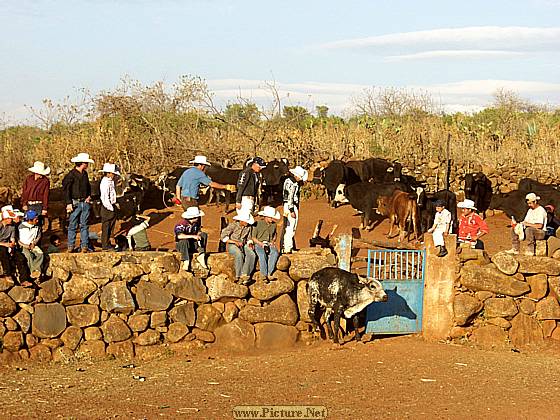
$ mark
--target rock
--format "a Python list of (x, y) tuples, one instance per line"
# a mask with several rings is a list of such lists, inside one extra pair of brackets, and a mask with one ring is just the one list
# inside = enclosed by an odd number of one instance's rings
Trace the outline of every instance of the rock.
[(551, 276), (549, 277), (548, 278), (548, 283), (550, 290), (550, 294), (555, 297), (556, 297), (556, 299), (560, 300), (560, 277), (556, 276)]
[(133, 332), (141, 332), (146, 330), (147, 329), (150, 322), (150, 316), (146, 314), (135, 314), (129, 317), (128, 324), (129, 326)]
[(519, 302), (519, 310), (523, 313), (528, 315), (532, 315), (535, 311), (536, 310), (536, 306), (535, 302), (529, 299), (521, 299)]
[(221, 313), (215, 308), (209, 304), (200, 305), (197, 309), (197, 313), (196, 322), (195, 326), (203, 330), (211, 331), (215, 331), (218, 327), (224, 323), (224, 320)]
[(80, 328), (73, 326), (69, 326), (64, 332), (61, 337), (61, 339), (64, 344), (64, 346), (74, 351), (78, 346), (83, 336), (83, 332)]
[(470, 337), (470, 340), (483, 347), (488, 348), (494, 348), (503, 349), (507, 347), (507, 333), (501, 328), (497, 326), (493, 325), (486, 325), (476, 329), (475, 329)]
[(92, 340), (90, 341), (86, 340), (81, 343), (78, 349), (75, 354), (79, 358), (86, 358), (99, 359), (104, 358), (106, 354), (105, 351), (105, 343), (100, 340)]
[(529, 345), (540, 345), (543, 341), (543, 333), (538, 321), (531, 317), (520, 312), (511, 322), (512, 324), (510, 331), (510, 338), (514, 347), (523, 347)]
[(27, 311), (21, 310), (17, 313), (17, 314), (13, 316), (14, 321), (19, 325), (21, 329), (24, 333), (28, 333), (30, 331), (31, 325), (31, 316)]
[(537, 240), (535, 246), (535, 255), (538, 256), (543, 257), (547, 257), (548, 253), (548, 249), (547, 248), (548, 244), (546, 240)]
[(214, 333), (217, 345), (225, 349), (232, 351), (247, 351), (254, 347), (255, 343), (255, 334), (253, 326), (249, 323), (238, 318), (231, 322), (218, 328)]
[(12, 331), (14, 331), (18, 329), (18, 323), (12, 318), (6, 318), (4, 322), (4, 324), (7, 330)]
[(145, 346), (135, 346), (136, 359), (142, 361), (149, 361), (157, 359), (162, 357), (166, 355), (168, 351), (167, 347), (156, 345), (149, 345)]
[(557, 323), (555, 320), (545, 320), (541, 323), (544, 337), (548, 338), (551, 337), (556, 327)]
[(193, 330), (193, 334), (194, 334), (196, 339), (202, 341), (206, 343), (211, 343), (215, 341), (215, 336), (212, 332), (208, 331), (201, 330), (201, 329), (196, 328)]
[(65, 347), (60, 347), (58, 348), (52, 352), (52, 360), (58, 363), (70, 363), (75, 361), (74, 352), (72, 349)]
[(18, 353), (14, 352), (11, 352), (6, 350), (7, 351), (0, 352), (0, 366), (11, 366), (19, 362), (20, 358)]
[(97, 289), (97, 285), (92, 281), (80, 275), (72, 275), (72, 278), (68, 282), (64, 283), (64, 291), (62, 297), (62, 303), (66, 305), (71, 305), (81, 303), (85, 301), (85, 299)]
[(32, 302), (35, 296), (35, 291), (31, 288), (27, 288), (20, 286), (14, 286), (7, 294), (17, 303), (22, 303), (20, 302), (27, 303)]
[(560, 340), (560, 328), (555, 328), (552, 333), (551, 338), (555, 340)]
[(511, 296), (519, 296), (529, 291), (531, 287), (525, 282), (516, 280), (504, 274), (490, 265), (482, 267), (462, 267), (461, 272), (460, 283), (467, 288), (476, 291), (484, 290), (499, 294)]
[(129, 314), (133, 312), (135, 308), (135, 304), (132, 295), (128, 289), (125, 282), (120, 281), (118, 282), (112, 282), (103, 287), (100, 297), (100, 305), (103, 310), (112, 313), (122, 313)]
[(482, 309), (483, 305), (477, 298), (464, 293), (456, 295), (453, 303), (454, 319), (456, 324), (462, 326), (467, 324), (475, 314), (477, 314)]
[(159, 327), (161, 326), (165, 326), (167, 322), (167, 312), (163, 311), (160, 311), (156, 312), (152, 312), (151, 316), (150, 317), (150, 327), (153, 328)]
[(177, 257), (173, 254), (165, 254), (154, 258), (154, 264), (162, 269), (163, 272), (170, 273), (178, 273), (180, 266), (180, 264), (177, 253)]
[(250, 305), (254, 306), (261, 307), (261, 301), (255, 298), (252, 297), (248, 299), (247, 304)]
[(134, 358), (134, 346), (131, 340), (125, 340), (127, 341), (115, 342), (109, 344), (106, 351), (108, 355), (111, 355), (118, 359), (130, 360)]
[(492, 297), (494, 297), (494, 295), (492, 292), (484, 291), (479, 291), (475, 293), (475, 295), (479, 300), (483, 302), (488, 299)]
[(299, 316), (299, 320), (306, 322), (311, 322), (311, 319), (309, 315), (309, 296), (307, 292), (307, 281), (300, 281), (297, 285), (297, 304)]
[(133, 340), (135, 344), (137, 344), (141, 346), (149, 346), (157, 344), (160, 342), (160, 333), (154, 330), (149, 329), (141, 334)]
[(278, 260), (277, 262), (276, 269), (283, 272), (288, 272), (291, 264), (290, 259), (285, 255), (281, 255)]
[(312, 326), (312, 324), (308, 322), (301, 320), (297, 322), (295, 328), (299, 331), (309, 331)]
[(39, 344), (29, 349), (30, 355), (30, 360), (37, 362), (46, 362), (51, 360), (51, 349), (43, 344)]
[(206, 279), (206, 285), (208, 289), (208, 294), (213, 302), (223, 298), (243, 298), (247, 295), (249, 290), (248, 287), (234, 282), (229, 279), (226, 274), (212, 276)]
[(235, 273), (234, 259), (233, 256), (226, 252), (221, 253), (213, 253), (208, 256), (207, 264), (210, 268), (210, 274), (214, 275), (218, 275), (223, 274), (233, 281), (236, 278)]
[(98, 306), (100, 305), (100, 299), (101, 291), (98, 289), (92, 293), (93, 294), (89, 296), (86, 301), (89, 305), (90, 304)]
[(144, 275), (144, 271), (141, 266), (142, 265), (122, 262), (122, 263), (113, 268), (113, 277), (115, 281), (124, 281), (126, 284), (143, 275)]
[(183, 323), (188, 326), (194, 326), (196, 319), (196, 315), (193, 302), (180, 302), (183, 304), (177, 304), (173, 307), (169, 313), (170, 318), (175, 322), (179, 322)]
[(508, 297), (503, 298), (491, 298), (485, 301), (484, 309), (485, 317), (490, 318), (499, 317), (503, 317), (505, 318), (514, 316), (518, 313), (518, 309), (513, 299)]
[(185, 275), (190, 274), (183, 271), (179, 274), (172, 275), (168, 276), (170, 281), (166, 287), (165, 290), (171, 293), (173, 296), (191, 301), (197, 303), (205, 303), (209, 301), (209, 297), (206, 293), (206, 288), (201, 279), (192, 277), (193, 276), (185, 278)]
[(258, 307), (250, 305), (245, 306), (239, 313), (240, 318), (251, 323), (270, 322), (274, 322), (286, 325), (294, 326), (298, 319), (297, 309), (295, 304), (288, 294), (284, 294), (271, 302), (270, 304), (262, 307)]
[(100, 314), (99, 307), (95, 305), (87, 304), (80, 304), (66, 307), (68, 322), (72, 325), (79, 327), (85, 327), (96, 324), (100, 318)]
[(144, 309), (152, 311), (165, 311), (170, 305), (173, 299), (172, 295), (168, 290), (154, 284), (143, 281), (140, 281), (137, 286), (136, 298), (140, 309)]
[(499, 317), (495, 318), (490, 318), (486, 320), (487, 324), (495, 325), (499, 327), (507, 330), (507, 329), (511, 328), (511, 323), (507, 320), (504, 318)]
[(31, 334), (26, 334), (25, 338), (25, 342), (27, 347), (30, 348), (34, 346), (38, 343), (38, 338)]
[(468, 261), (478, 261), (483, 265), (490, 263), (490, 259), (487, 253), (483, 250), (474, 249), (464, 247), (466, 248), (460, 248), (459, 247), (460, 251), (457, 255), (460, 262), (464, 263)]
[(545, 274), (553, 276), (557, 276), (560, 275), (560, 261), (552, 258), (536, 256), (534, 257), (528, 256), (518, 255), (515, 257), (519, 263), (519, 272), (526, 274)]
[(212, 305), (214, 307), (221, 313), (223, 314), (225, 310), (225, 304), (222, 302), (213, 302)]
[(174, 322), (169, 325), (168, 331), (166, 335), (166, 340), (172, 343), (175, 343), (183, 339), (189, 332), (189, 328), (184, 323), (180, 322)]
[(544, 274), (535, 274), (537, 275), (527, 276), (526, 281), (530, 286), (531, 290), (527, 297), (531, 299), (539, 300), (546, 296), (548, 289), (548, 285), (547, 276)]
[(152, 270), (148, 276), (148, 281), (157, 285), (163, 288), (168, 284), (169, 280), (168, 274), (163, 272), (159, 268), (155, 270)]
[(53, 279), (47, 281), (40, 284), (39, 296), (44, 302), (49, 303), (54, 302), (58, 300), (62, 294), (62, 288), (61, 284), (59, 280), (53, 278)]
[(552, 236), (547, 239), (548, 244), (547, 249), (547, 254), (549, 257), (553, 257), (555, 252), (560, 249), (560, 238), (553, 236)]
[(323, 268), (331, 266), (326, 256), (320, 255), (315, 255), (303, 253), (295, 253), (289, 255), (290, 262), (289, 275), (294, 281), (298, 281), (302, 279), (309, 279), (312, 274)]
[(113, 268), (108, 266), (105, 264), (95, 264), (88, 268), (86, 273), (86, 277), (91, 280), (99, 287), (103, 287), (113, 279)]
[(13, 287), (15, 283), (14, 282), (9, 276), (0, 276), (0, 292), (4, 292), (8, 290), (12, 287)]
[(274, 349), (291, 347), (295, 345), (298, 335), (298, 331), (295, 327), (282, 325), (275, 323), (265, 323), (267, 322), (254, 325), (256, 338), (256, 347), (262, 349)]
[[(283, 294), (291, 292), (294, 288), (294, 283), (286, 273), (280, 271), (275, 273), (276, 279), (267, 284), (261, 281), (253, 284), (250, 288), (252, 297), (264, 301), (270, 300)], [(238, 297), (244, 297), (243, 295)]]
[(112, 314), (109, 318), (101, 327), (105, 341), (110, 343), (113, 342), (118, 342), (126, 340), (132, 336), (129, 326), (124, 321), (116, 315)]
[(227, 302), (225, 305), (224, 311), (222, 315), (226, 323), (232, 322), (234, 318), (236, 318), (238, 314), (239, 310), (235, 304), (235, 303), (231, 302)]
[(32, 318), (32, 331), (34, 335), (40, 338), (53, 338), (59, 336), (65, 329), (67, 324), (66, 321), (66, 312), (63, 306), (59, 303), (51, 303), (47, 304), (37, 304)]
[(560, 306), (557, 299), (553, 296), (549, 296), (536, 303), (536, 309), (537, 319), (542, 320), (555, 320), (560, 319)]
[(21, 349), (18, 353), (21, 359), (24, 360), (28, 360), (30, 356), (30, 354), (28, 350), (26, 349)]
[(102, 338), (102, 333), (100, 328), (98, 327), (89, 327), (85, 329), (84, 334), (85, 340), (91, 341), (94, 340), (101, 340)]
[(64, 343), (62, 341), (60, 338), (51, 338), (47, 339), (42, 339), (40, 343), (48, 347), (52, 350), (54, 350), (57, 348), (62, 347)]
[(13, 352), (17, 352), (23, 347), (24, 341), (24, 337), (22, 331), (9, 331), (4, 335), (3, 339), (3, 349)]
[(508, 254), (504, 252), (499, 252), (493, 256), (491, 260), (498, 269), (503, 273), (507, 275), (512, 275), (516, 273), (519, 266), (519, 262), (515, 258), (513, 255)]
[(0, 317), (6, 317), (12, 315), (16, 310), (16, 304), (10, 296), (3, 292), (0, 292)]

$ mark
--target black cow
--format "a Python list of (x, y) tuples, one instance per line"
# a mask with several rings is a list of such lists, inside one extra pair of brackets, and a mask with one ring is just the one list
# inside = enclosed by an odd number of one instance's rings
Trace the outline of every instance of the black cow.
[(421, 232), (424, 233), (433, 225), (434, 219), (436, 213), (435, 202), (442, 199), (445, 203), (445, 208), (450, 211), (452, 218), (453, 232), (457, 232), (458, 227), (457, 208), (457, 196), (451, 191), (447, 190), (443, 190), (433, 193), (427, 193), (423, 190), (418, 192), (418, 205), (420, 212), (420, 220)]
[(558, 186), (554, 184), (545, 184), (530, 178), (524, 178), (519, 181), (518, 186), (518, 190), (529, 192), (541, 192), (558, 191)]
[(486, 215), (485, 212), (489, 207), (492, 196), (492, 183), (483, 172), (477, 172), (477, 173), (465, 175), (465, 185), (464, 189), (466, 198), (474, 201), (477, 209), (485, 219)]
[[(334, 343), (339, 343), (338, 339), (341, 316), (352, 319), (355, 331), (355, 340), (360, 341), (357, 314), (372, 302), (387, 301), (387, 296), (379, 280), (361, 278), (356, 274), (335, 267), (326, 267), (314, 273), (308, 283), (307, 288), (309, 299), (309, 315), (315, 326), (316, 331), (320, 331), (319, 314), (319, 307), (324, 308), (324, 318), (329, 339), (333, 339)], [(330, 316), (333, 315), (334, 327), (334, 334), (330, 324)]]
[[(504, 211), (509, 217), (514, 217), (517, 221), (521, 221), (525, 218), (528, 208), (525, 197), (529, 191), (523, 190), (515, 190), (509, 193), (493, 194), (489, 209), (496, 209)], [(538, 191), (537, 195), (541, 197), (539, 204), (543, 206), (543, 207), (550, 204), (557, 208), (560, 204), (560, 191), (553, 190), (546, 192)]]
[[(137, 214), (141, 211), (141, 207), (144, 195), (144, 191), (130, 191), (119, 197), (117, 197), (116, 210), (117, 220), (126, 220)], [(101, 221), (101, 209), (102, 205), (101, 200), (95, 199), (91, 201), (90, 223), (97, 223)]]
[(266, 167), (262, 169), (260, 173), (262, 181), (260, 205), (264, 205), (279, 206), (282, 202), (282, 196), (283, 184), (285, 180), (289, 175), (289, 163), (287, 159), (281, 158), (283, 159), (275, 159), (268, 162)]
[[(327, 167), (317, 169), (322, 172), (321, 181), (326, 189), (328, 202), (334, 207), (338, 205), (334, 200), (337, 188), (342, 184), (343, 184), (348, 186), (362, 181), (360, 177), (351, 167), (346, 166), (346, 164), (339, 160), (332, 160)], [(317, 176), (314, 173), (314, 178)]]

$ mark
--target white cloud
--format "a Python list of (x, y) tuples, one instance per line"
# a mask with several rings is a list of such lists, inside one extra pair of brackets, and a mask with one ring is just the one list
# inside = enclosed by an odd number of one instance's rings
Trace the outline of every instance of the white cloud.
[(433, 51), (426, 51), (417, 53), (388, 56), (383, 61), (389, 62), (393, 62), (432, 59), (479, 59), (500, 58), (517, 57), (525, 55), (527, 53), (513, 51), (495, 50), (437, 50)]

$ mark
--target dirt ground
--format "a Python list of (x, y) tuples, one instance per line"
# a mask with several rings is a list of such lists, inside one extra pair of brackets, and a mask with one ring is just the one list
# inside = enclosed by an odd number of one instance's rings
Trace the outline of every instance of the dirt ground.
[[(56, 364), (32, 365), (0, 369), (0, 413), (3, 418), (128, 418), (132, 419), (179, 418), (208, 419), (233, 418), (232, 408), (241, 405), (310, 405), (327, 407), (329, 419), (416, 418), (556, 418), (560, 412), (560, 364), (556, 355), (495, 352), (478, 350), (463, 346), (425, 342), (418, 336), (377, 339), (367, 344), (351, 342), (341, 347), (334, 347), (325, 341), (276, 352), (244, 354), (228, 354), (212, 349), (176, 356), (168, 356), (148, 362), (135, 362), (135, 367), (124, 368), (128, 363), (113, 360), (93, 363), (75, 362), (65, 365)], [(143, 383), (135, 378), (145, 377)]]

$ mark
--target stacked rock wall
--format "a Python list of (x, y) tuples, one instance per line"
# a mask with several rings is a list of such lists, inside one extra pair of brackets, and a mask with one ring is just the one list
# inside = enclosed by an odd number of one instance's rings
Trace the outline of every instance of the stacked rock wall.
[(556, 326), (560, 318), (560, 260), (543, 256), (510, 255), (502, 252), (495, 255), (490, 259), (484, 251), (465, 249), (459, 254), (458, 276), (453, 304), (454, 326), (450, 333), (450, 337), (457, 340), (467, 340), (480, 346), (502, 349), (539, 347), (547, 342), (552, 343), (560, 339), (560, 329)]
[(214, 342), (232, 350), (246, 350), (254, 347), (265, 348), (291, 345), (308, 337), (306, 281), (317, 269), (336, 264), (335, 256), (328, 250), (308, 249), (279, 259), (277, 279), (266, 285), (257, 273), (253, 284), (246, 286), (234, 283), (233, 258), (227, 254), (211, 254), (208, 261), (209, 271), (196, 266), (193, 274), (180, 270), (180, 259), (178, 253), (150, 252), (76, 254), (52, 254), (51, 259), (52, 278), (40, 284), (37, 289), (20, 287), (7, 277), (0, 277), (0, 359), (6, 362), (16, 359), (57, 360), (86, 357), (98, 358), (108, 356), (149, 358), (167, 351), (195, 349)]

